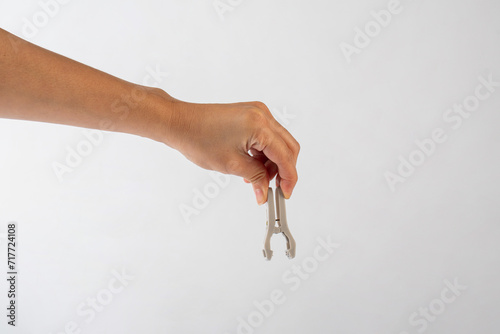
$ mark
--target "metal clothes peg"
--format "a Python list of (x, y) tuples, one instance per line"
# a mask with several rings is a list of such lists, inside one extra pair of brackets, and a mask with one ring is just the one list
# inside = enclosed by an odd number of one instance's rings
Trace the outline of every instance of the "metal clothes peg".
[[(287, 249), (286, 253), (287, 257), (291, 259), (295, 257), (296, 244), (289, 230), (287, 221), (284, 195), (280, 187), (276, 187), (276, 201), (274, 200), (272, 187), (268, 189), (267, 212), (267, 223), (266, 221), (267, 231), (265, 239), (263, 252), (264, 256), (267, 260), (271, 260), (273, 253), (270, 247), (270, 241), (273, 234), (282, 233), (287, 241)], [(276, 203), (276, 214), (275, 211), (275, 204)]]

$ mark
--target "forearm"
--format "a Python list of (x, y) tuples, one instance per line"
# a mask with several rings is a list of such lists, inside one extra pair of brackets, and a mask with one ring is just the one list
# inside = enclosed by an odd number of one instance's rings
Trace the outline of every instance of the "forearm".
[(300, 146), (290, 133), (275, 120), (267, 107), (262, 102), (254, 102), (227, 104), (194, 104), (176, 100), (160, 89), (151, 88), (130, 83), (24, 41), (0, 28), (0, 118), (6, 118), (46, 122), (128, 133), (150, 138), (163, 143), (181, 152), (191, 161), (204, 168), (241, 176), (253, 184), (259, 204), (266, 201), (269, 182), (276, 174), (286, 198), (289, 198), (297, 181), (297, 172), (295, 167)]
[(107, 130), (134, 134), (165, 142), (166, 127), (170, 120), (175, 99), (169, 99), (167, 94), (159, 90), (130, 83), (22, 40), (0, 29), (0, 117), (5, 118), (31, 120)]

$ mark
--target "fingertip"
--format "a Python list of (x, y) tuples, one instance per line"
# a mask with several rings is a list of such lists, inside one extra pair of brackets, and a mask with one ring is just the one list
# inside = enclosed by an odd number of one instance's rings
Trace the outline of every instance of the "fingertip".
[(258, 188), (255, 188), (254, 191), (256, 198), (258, 206), (259, 205), (263, 204), (263, 195), (264, 197), (262, 190)]
[(253, 185), (254, 191), (254, 195), (255, 193), (257, 203), (259, 206), (265, 204), (267, 201), (268, 191), (268, 187), (256, 185), (255, 184)]
[(291, 196), (294, 188), (294, 186), (290, 181), (281, 179), (280, 181), (280, 185), (284, 195), (285, 199), (290, 199)]
[(259, 205), (263, 205), (267, 202), (268, 194), (268, 190), (267, 188), (263, 188), (266, 190), (263, 191), (264, 197), (263, 202)]

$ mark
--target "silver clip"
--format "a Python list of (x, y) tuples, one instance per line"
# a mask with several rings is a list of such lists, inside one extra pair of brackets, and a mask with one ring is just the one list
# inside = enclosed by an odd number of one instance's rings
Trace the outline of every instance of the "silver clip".
[(275, 212), (275, 208), (272, 188), (268, 188), (267, 213), (267, 223), (266, 221), (267, 230), (263, 252), (264, 256), (267, 260), (271, 260), (273, 253), (270, 247), (270, 241), (273, 234), (282, 233), (287, 241), (287, 249), (286, 253), (287, 257), (291, 259), (295, 257), (296, 244), (289, 230), (287, 221), (284, 195), (280, 187), (276, 187), (276, 215)]

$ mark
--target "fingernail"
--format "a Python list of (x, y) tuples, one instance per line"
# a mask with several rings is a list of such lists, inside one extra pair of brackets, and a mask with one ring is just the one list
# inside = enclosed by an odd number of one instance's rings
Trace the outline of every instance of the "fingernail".
[(255, 193), (258, 205), (261, 205), (265, 203), (264, 195), (262, 190), (260, 188), (256, 188), (254, 191)]
[(283, 194), (285, 198), (286, 199), (290, 199), (291, 195), (292, 194), (287, 191), (283, 190), (283, 189), (282, 187)]

